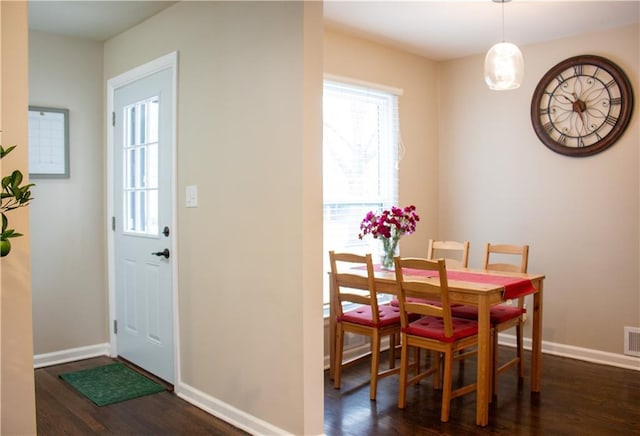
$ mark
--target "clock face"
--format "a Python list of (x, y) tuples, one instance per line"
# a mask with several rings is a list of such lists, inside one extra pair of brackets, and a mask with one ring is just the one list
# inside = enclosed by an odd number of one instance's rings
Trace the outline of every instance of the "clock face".
[(534, 129), (540, 140), (553, 151), (570, 156), (588, 156), (602, 151), (612, 145), (622, 134), (630, 121), (633, 104), (633, 95), (630, 83), (626, 75), (617, 65), (602, 57), (590, 55), (583, 55), (567, 59), (556, 65), (543, 76), (533, 94), (531, 105), (531, 118)]

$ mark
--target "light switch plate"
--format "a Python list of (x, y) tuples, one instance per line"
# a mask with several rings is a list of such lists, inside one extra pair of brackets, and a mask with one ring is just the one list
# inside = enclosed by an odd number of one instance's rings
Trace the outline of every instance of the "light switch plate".
[(186, 207), (190, 208), (197, 207), (198, 205), (198, 200), (197, 185), (188, 185), (190, 186), (186, 186)]

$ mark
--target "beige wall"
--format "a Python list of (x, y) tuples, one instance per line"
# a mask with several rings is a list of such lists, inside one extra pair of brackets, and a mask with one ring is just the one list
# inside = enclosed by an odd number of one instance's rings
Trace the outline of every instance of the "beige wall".
[(302, 337), (303, 347), (302, 351), (303, 377), (303, 402), (304, 424), (303, 435), (322, 434), (324, 419), (324, 380), (323, 363), (324, 351), (322, 345), (324, 333), (321, 307), (323, 299), (322, 290), (322, 271), (318, 269), (322, 263), (322, 234), (316, 230), (322, 227), (322, 67), (323, 63), (322, 46), (322, 2), (308, 2), (304, 4), (303, 37), (303, 116), (302, 121), (303, 149), (301, 162), (302, 168), (302, 243), (303, 249), (302, 272)]
[[(295, 435), (322, 433), (322, 359), (321, 225), (321, 144), (319, 140), (321, 81), (317, 59), (321, 59), (321, 6), (299, 2), (182, 2), (105, 43), (105, 80), (174, 50), (178, 50), (178, 246), (181, 383)], [(183, 192), (186, 185), (198, 185), (199, 208), (185, 209)]]
[(399, 98), (400, 134), (407, 151), (399, 166), (399, 201), (402, 206), (414, 204), (421, 219), (415, 233), (402, 239), (400, 250), (401, 254), (407, 256), (426, 256), (427, 240), (436, 236), (438, 227), (438, 149), (437, 64), (424, 58), (387, 47), (333, 30), (327, 29), (324, 35), (324, 73), (402, 89), (403, 93)]
[(638, 103), (628, 129), (618, 143), (601, 154), (584, 158), (571, 158), (551, 152), (537, 138), (531, 126), (529, 111), (531, 96), (538, 81), (547, 70), (565, 58), (586, 53), (602, 55), (619, 64), (631, 79), (637, 103), (640, 90), (639, 45), (640, 35), (637, 24), (628, 27), (535, 45), (522, 47), (525, 60), (525, 81), (519, 90), (500, 92), (489, 91), (482, 80), (483, 56), (479, 55), (441, 64), (439, 70), (440, 80), (439, 121), (439, 236), (471, 240), (470, 264), (479, 266), (483, 244), (488, 241), (495, 242), (527, 243), (531, 245), (529, 271), (546, 273), (544, 305), (543, 341), (619, 354), (623, 352), (623, 326), (640, 326), (640, 308), (638, 274), (639, 255), (638, 210), (639, 204)]
[[(27, 207), (9, 212), (8, 216), (10, 227), (26, 236), (12, 239), (12, 252), (0, 262), (0, 433), (8, 435), (30, 435), (36, 432), (33, 363), (30, 261), (29, 248), (29, 212)], [(28, 93), (27, 74), (28, 63), (27, 54), (27, 2), (0, 2), (0, 131), (0, 139), (3, 146), (19, 145), (11, 154), (3, 159), (0, 166), (2, 177), (17, 169), (27, 176), (27, 114), (26, 110)]]
[(29, 35), (29, 105), (69, 109), (70, 123), (70, 177), (62, 179), (36, 179), (33, 194), (37, 200), (31, 206), (31, 249), (33, 276), (34, 351), (39, 354), (107, 343), (107, 313), (105, 221), (103, 194), (104, 181), (103, 116), (102, 43), (31, 31)]
[[(186, 2), (173, 7), (105, 44), (103, 73), (98, 71), (95, 45), (62, 38), (46, 42), (41, 34), (33, 36), (32, 50), (53, 50), (47, 63), (54, 64), (59, 57), (104, 80), (176, 49), (179, 53), (178, 123), (178, 184), (179, 282), (182, 383), (294, 434), (313, 434), (322, 432), (321, 303), (321, 179), (319, 134), (319, 71), (400, 88), (401, 133), (408, 152), (400, 165), (400, 203), (415, 203), (422, 218), (416, 233), (402, 240), (402, 255), (424, 255), (429, 237), (471, 239), (471, 264), (478, 265), (485, 240), (526, 241), (532, 245), (531, 270), (546, 272), (544, 340), (621, 354), (622, 325), (640, 325), (640, 303), (638, 287), (638, 109), (628, 132), (612, 149), (591, 158), (573, 159), (553, 154), (537, 141), (528, 119), (530, 98), (539, 77), (557, 61), (585, 51), (610, 57), (626, 69), (638, 95), (638, 26), (524, 48), (527, 78), (521, 90), (493, 94), (482, 83), (482, 55), (441, 64), (330, 30), (321, 35), (320, 5)], [(103, 342), (106, 336), (106, 303), (98, 301), (96, 287), (87, 295), (81, 294), (87, 278), (80, 277), (70, 283), (77, 294), (56, 290), (72, 300), (80, 298), (100, 320), (84, 320), (90, 333), (74, 332), (66, 323), (75, 311), (49, 317), (45, 279), (34, 267), (47, 263), (40, 244), (52, 244), (54, 238), (43, 234), (44, 242), (32, 240), (34, 271), (34, 334), (38, 353)], [(53, 196), (54, 183), (86, 198), (95, 194), (95, 179), (103, 177), (103, 158), (92, 148), (72, 151), (72, 175), (81, 174), (84, 187), (49, 181), (37, 187), (46, 197)], [(64, 91), (81, 109), (97, 112), (85, 121), (93, 133), (75, 132), (91, 144), (102, 130), (93, 117), (101, 117), (104, 104), (91, 79), (80, 83), (92, 97), (82, 100), (68, 82)], [(31, 73), (31, 103), (56, 104), (60, 95)], [(31, 333), (31, 324), (10, 335), (2, 318), (2, 394), (5, 390), (5, 337), (18, 338), (21, 348)], [(93, 226), (104, 226), (101, 197), (90, 208), (73, 210), (92, 218), (83, 228), (103, 237)], [(33, 203), (45, 217), (32, 217), (33, 234), (45, 231), (49, 199)], [(184, 187), (198, 184), (200, 207), (184, 209)], [(262, 265), (250, 269), (237, 266), (238, 256), (260, 258)], [(93, 251), (83, 257), (104, 283), (104, 274)], [(84, 53), (90, 61), (73, 58), (68, 47)], [(75, 165), (86, 165), (100, 177), (90, 177)], [(3, 318), (5, 314), (6, 276), (2, 272)], [(605, 322), (593, 322), (592, 314), (603, 309)], [(600, 252), (613, 257), (601, 264)], [(603, 249), (611, 244), (621, 245), (614, 251)], [(51, 336), (43, 328), (57, 329)]]

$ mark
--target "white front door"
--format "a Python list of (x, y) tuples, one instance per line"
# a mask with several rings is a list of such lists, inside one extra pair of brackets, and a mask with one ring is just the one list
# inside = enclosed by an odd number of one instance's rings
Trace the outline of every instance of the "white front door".
[(113, 98), (113, 227), (114, 235), (113, 250), (117, 355), (122, 357), (170, 383), (174, 383), (174, 318), (172, 264), (174, 260), (172, 243), (173, 221), (172, 183), (173, 165), (173, 69), (167, 68), (114, 89)]

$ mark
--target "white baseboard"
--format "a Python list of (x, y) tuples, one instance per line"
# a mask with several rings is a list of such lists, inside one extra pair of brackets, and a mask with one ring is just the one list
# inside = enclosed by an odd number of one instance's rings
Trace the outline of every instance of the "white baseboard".
[(109, 344), (107, 343), (93, 345), (59, 351), (34, 355), (34, 368), (38, 368), (75, 361), (101, 356), (108, 356), (110, 351)]
[[(607, 352), (551, 342), (543, 340), (542, 349), (543, 354), (547, 354), (575, 359), (589, 362), (599, 364), (640, 371), (640, 358), (614, 353)], [(516, 339), (514, 335), (501, 334), (499, 336), (499, 344), (515, 347)], [(526, 350), (531, 350), (531, 338), (525, 338), (523, 346)]]
[(195, 388), (183, 383), (178, 383), (180, 384), (174, 387), (176, 395), (188, 402), (216, 417), (234, 426), (251, 434), (262, 435), (288, 435), (291, 434), (269, 423), (247, 413), (213, 397)]
[[(371, 351), (370, 345), (367, 341), (365, 344), (352, 347), (345, 347), (343, 354), (343, 362), (350, 360), (357, 357), (362, 356)], [(386, 351), (389, 347), (389, 342), (387, 338), (381, 340), (381, 351)], [(324, 356), (324, 368), (325, 370), (329, 368), (329, 356)], [(398, 355), (399, 358), (399, 352)]]
[[(547, 354), (575, 359), (589, 362), (599, 364), (640, 371), (640, 358), (619, 354), (555, 343), (547, 341), (543, 341), (542, 346), (542, 353)], [(370, 351), (369, 343), (344, 350), (344, 361), (364, 354)], [(514, 335), (499, 333), (499, 344), (507, 346), (514, 347), (516, 343)], [(524, 348), (531, 351), (531, 338), (525, 338), (524, 343)], [(325, 356), (324, 363), (325, 369), (329, 369), (329, 356)], [(388, 347), (388, 342), (382, 345), (383, 350)]]

